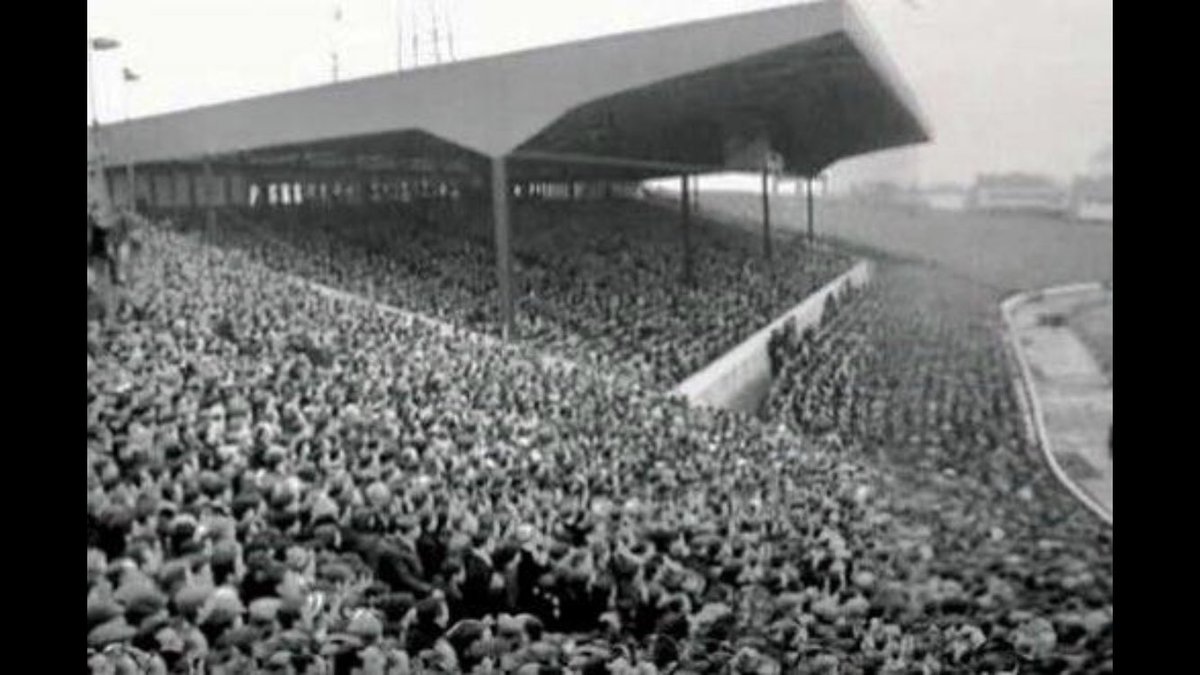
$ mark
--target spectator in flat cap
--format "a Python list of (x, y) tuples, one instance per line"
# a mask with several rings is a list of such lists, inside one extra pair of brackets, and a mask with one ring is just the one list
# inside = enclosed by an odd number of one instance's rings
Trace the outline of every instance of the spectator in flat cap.
[(415, 656), (426, 650), (433, 649), (444, 633), (448, 619), (448, 612), (443, 600), (435, 596), (419, 601), (411, 611), (406, 630), (406, 638), (405, 649), (410, 655)]
[(424, 597), (432, 591), (433, 587), (425, 578), (425, 571), (415, 545), (419, 530), (419, 526), (414, 518), (409, 517), (398, 520), (398, 533), (396, 537), (385, 540), (376, 538), (370, 555), (377, 561), (376, 574), (396, 592), (409, 592), (419, 597)]

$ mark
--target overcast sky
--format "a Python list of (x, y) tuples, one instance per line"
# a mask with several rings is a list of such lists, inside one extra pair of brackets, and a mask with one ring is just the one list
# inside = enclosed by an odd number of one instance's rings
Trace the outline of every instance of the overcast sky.
[[(406, 68), (411, 64), (412, 10), (422, 28), (420, 48), (422, 65), (435, 60), (429, 10), (438, 8), (442, 59), (450, 55), (445, 26), (452, 26), (454, 53), (460, 59), (792, 3), (775, 0), (429, 0), (88, 0), (88, 32), (121, 40), (121, 49), (96, 54), (95, 68), (100, 121), (152, 114), (332, 81), (332, 51), (338, 51), (340, 78), (353, 79), (397, 68), (397, 7), (404, 6)], [(934, 127), (935, 141), (913, 152), (891, 153), (834, 167), (834, 176), (877, 175), (930, 182), (953, 180), (968, 182), (980, 171), (1019, 170), (1043, 172), (1065, 178), (1083, 170), (1090, 156), (1112, 140), (1112, 2), (1103, 0), (858, 0), (857, 4), (914, 90)], [(120, 77), (123, 66), (137, 72), (141, 80), (127, 88)], [(343, 12), (340, 24), (333, 20), (338, 5)], [(88, 119), (93, 115), (89, 88)]]

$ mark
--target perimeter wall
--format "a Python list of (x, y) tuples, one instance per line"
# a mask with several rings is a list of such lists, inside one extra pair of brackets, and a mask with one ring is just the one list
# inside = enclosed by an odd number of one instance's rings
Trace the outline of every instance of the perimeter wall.
[(872, 269), (869, 261), (861, 260), (850, 269), (817, 291), (677, 386), (671, 393), (685, 398), (694, 405), (754, 413), (769, 390), (771, 379), (768, 345), (771, 334), (790, 320), (794, 320), (798, 331), (817, 326), (821, 319), (827, 297), (848, 285), (856, 287), (866, 284), (871, 279)]

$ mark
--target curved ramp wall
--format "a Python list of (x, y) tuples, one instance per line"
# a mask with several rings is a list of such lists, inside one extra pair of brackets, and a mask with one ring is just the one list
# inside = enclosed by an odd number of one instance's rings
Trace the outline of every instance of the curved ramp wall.
[(849, 270), (833, 280), (714, 361), (678, 385), (671, 393), (684, 398), (694, 405), (747, 412), (754, 412), (769, 390), (771, 377), (768, 344), (771, 334), (790, 320), (794, 320), (798, 331), (819, 325), (827, 297), (848, 285), (862, 286), (870, 280), (872, 271), (870, 262), (862, 259)]
[(1001, 310), (1005, 323), (1009, 341), (1019, 370), (1019, 400), (1023, 400), (1022, 410), (1026, 417), (1026, 427), (1031, 430), (1045, 462), (1050, 468), (1056, 479), (1079, 501), (1100, 519), (1111, 526), (1113, 521), (1111, 505), (1106, 505), (1077, 483), (1068, 475), (1056, 456), (1052, 437), (1046, 426), (1044, 406), (1038, 388), (1034, 384), (1034, 372), (1018, 335), (1014, 315), (1021, 306), (1048, 296), (1112, 292), (1101, 283), (1080, 283), (1034, 291), (1018, 293), (1007, 298), (1001, 304)]

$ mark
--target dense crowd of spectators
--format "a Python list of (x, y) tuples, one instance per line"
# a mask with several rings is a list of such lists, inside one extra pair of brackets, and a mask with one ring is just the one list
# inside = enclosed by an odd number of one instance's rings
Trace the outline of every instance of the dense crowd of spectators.
[[(1089, 524), (1037, 474), (1015, 444), (978, 457), (967, 444), (917, 452), (918, 443), (897, 448), (896, 463), (912, 460), (911, 471), (880, 471), (871, 454), (852, 452), (854, 426), (805, 434), (728, 413), (695, 410), (636, 383), (541, 360), (468, 331), (449, 333), (365, 303), (332, 299), (264, 265), (264, 249), (277, 258), (271, 266), (302, 273), (341, 256), (309, 257), (295, 248), (218, 249), (177, 234), (150, 230), (116, 312), (88, 324), (88, 663), (93, 672), (528, 673), (734, 673), (1010, 671), (1014, 668), (1112, 670), (1111, 536)], [(914, 436), (949, 434), (927, 416), (908, 423)], [(982, 394), (953, 400), (970, 406), (994, 389), (988, 372), (975, 371)], [(938, 471), (921, 479), (925, 458), (938, 456)], [(946, 367), (979, 367), (977, 361), (953, 359)], [(955, 350), (957, 332), (938, 333)]]
[[(1026, 610), (1044, 615), (1046, 636), (1056, 635), (1063, 650), (1062, 635), (1076, 633), (1080, 612), (1104, 612), (1108, 622), (1104, 639), (1084, 654), (1107, 654), (1111, 667), (1112, 535), (1061, 489), (1041, 463), (1015, 397), (1014, 367), (1002, 337), (998, 298), (992, 290), (923, 265), (880, 263), (872, 284), (840, 298), (819, 329), (806, 332), (780, 331), (772, 339), (773, 386), (759, 416), (785, 423), (806, 437), (828, 439), (873, 459), (900, 489), (891, 510), (898, 514), (940, 509), (929, 533), (946, 541), (937, 553), (938, 563), (961, 584), (982, 583), (997, 570), (1024, 561), (1028, 571), (1017, 578), (1029, 593)], [(959, 526), (976, 528), (998, 545), (996, 554), (959, 536)], [(991, 623), (1005, 615), (992, 607), (983, 613)]]
[(1016, 401), (995, 298), (991, 290), (921, 265), (881, 264), (870, 290), (845, 296), (822, 328), (791, 339), (788, 356), (766, 404), (768, 417), (789, 419), (808, 435), (833, 432), (857, 439), (869, 452), (884, 451), (903, 456), (906, 463), (920, 462), (923, 470), (960, 459), (953, 455), (974, 453), (977, 448), (1019, 448), (1025, 443), (1025, 430)]
[[(585, 202), (546, 202), (514, 206), (514, 248), (519, 336), (526, 344), (594, 366), (623, 372), (645, 383), (667, 389), (686, 378), (850, 266), (850, 259), (833, 251), (807, 251), (799, 241), (781, 247), (775, 268), (763, 264), (757, 238), (698, 220), (692, 226), (695, 284), (681, 282), (684, 267), (677, 212), (632, 200)], [(225, 239), (247, 248), (273, 268), (296, 273), (487, 333), (499, 333), (495, 256), (488, 213), (466, 201), (433, 218), (399, 205), (375, 205), (338, 209), (335, 215), (317, 213), (223, 218)]]

